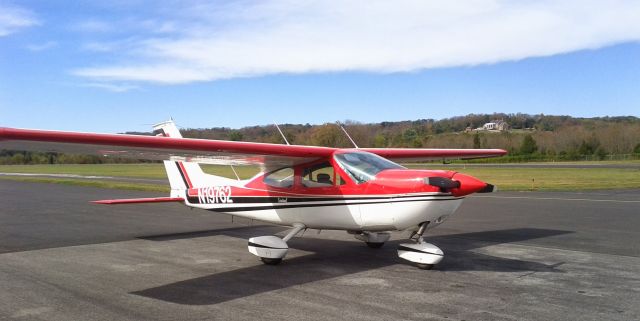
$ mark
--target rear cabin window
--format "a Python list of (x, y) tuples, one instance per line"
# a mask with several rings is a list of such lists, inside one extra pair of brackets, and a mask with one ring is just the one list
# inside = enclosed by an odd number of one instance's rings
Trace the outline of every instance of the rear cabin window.
[(290, 167), (286, 167), (288, 168), (283, 168), (272, 172), (266, 175), (263, 180), (265, 184), (273, 187), (282, 188), (292, 188), (294, 181), (294, 170)]

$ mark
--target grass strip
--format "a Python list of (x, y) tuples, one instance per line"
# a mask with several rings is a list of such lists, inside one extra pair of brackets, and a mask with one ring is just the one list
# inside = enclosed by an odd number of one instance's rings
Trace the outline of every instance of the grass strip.
[[(618, 189), (640, 189), (640, 169), (634, 168), (617, 169), (613, 168), (517, 168), (495, 167), (474, 167), (470, 166), (466, 168), (455, 167), (438, 164), (421, 164), (408, 166), (417, 169), (440, 169), (458, 171), (478, 178), (484, 181), (498, 186), (499, 190), (512, 191), (527, 191), (531, 190), (550, 191), (568, 191)], [(94, 165), (0, 165), (0, 172), (15, 173), (69, 174), (142, 178), (166, 178), (166, 173), (162, 164), (98, 164)], [(165, 192), (169, 189), (168, 185), (80, 179), (67, 178), (27, 177), (5, 176), (0, 179), (11, 179), (17, 181), (25, 181), (121, 189)], [(236, 178), (230, 166), (202, 165), (206, 172), (227, 177)], [(239, 166), (235, 168), (241, 178), (250, 178), (260, 170), (255, 166)]]

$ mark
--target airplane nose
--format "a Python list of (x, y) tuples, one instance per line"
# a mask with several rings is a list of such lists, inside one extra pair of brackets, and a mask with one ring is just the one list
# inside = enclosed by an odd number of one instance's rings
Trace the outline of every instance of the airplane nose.
[(455, 196), (462, 196), (478, 192), (491, 192), (494, 190), (494, 186), (486, 183), (474, 177), (459, 173), (457, 173), (451, 178), (461, 183), (458, 189), (452, 190), (452, 191)]

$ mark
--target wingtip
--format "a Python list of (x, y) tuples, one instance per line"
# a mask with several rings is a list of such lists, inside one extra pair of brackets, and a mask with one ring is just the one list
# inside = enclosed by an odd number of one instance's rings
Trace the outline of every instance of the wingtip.
[(96, 204), (111, 205), (114, 203), (109, 200), (96, 200), (94, 201), (90, 201), (90, 203)]
[(0, 141), (6, 139), (6, 133), (8, 129), (9, 128), (5, 127), (0, 126)]

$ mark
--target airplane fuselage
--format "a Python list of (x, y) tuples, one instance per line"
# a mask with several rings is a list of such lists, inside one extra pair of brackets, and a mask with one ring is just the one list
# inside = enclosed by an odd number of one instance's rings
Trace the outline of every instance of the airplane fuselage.
[(464, 198), (445, 193), (418, 193), (367, 195), (320, 195), (288, 194), (279, 193), (267, 196), (233, 196), (235, 191), (241, 191), (243, 188), (232, 188), (225, 186), (210, 188), (233, 191), (220, 198), (225, 202), (209, 202), (210, 199), (190, 195), (184, 203), (188, 206), (283, 225), (290, 226), (295, 223), (302, 223), (309, 228), (320, 229), (362, 230), (375, 231), (403, 230), (426, 221), (431, 222), (430, 227), (435, 227), (448, 218), (459, 206)]
[[(301, 223), (309, 228), (320, 229), (333, 229), (357, 231), (380, 231), (403, 230), (417, 226), (423, 222), (429, 222), (429, 228), (433, 228), (446, 220), (460, 205), (465, 195), (469, 194), (484, 186), (479, 180), (475, 187), (476, 180), (468, 176), (450, 171), (394, 169), (383, 170), (369, 180), (358, 184), (348, 177), (337, 184), (337, 179), (323, 186), (315, 182), (304, 182), (303, 169), (313, 165), (306, 164), (292, 169), (289, 184), (269, 184), (268, 177), (270, 173), (262, 173), (247, 181), (230, 181), (228, 185), (193, 187), (186, 190), (185, 205), (193, 207), (286, 226)], [(467, 189), (459, 188), (447, 190), (428, 184), (427, 180), (433, 177), (463, 180)], [(336, 165), (334, 174), (337, 178), (341, 173), (341, 168)]]

